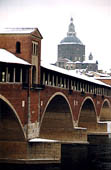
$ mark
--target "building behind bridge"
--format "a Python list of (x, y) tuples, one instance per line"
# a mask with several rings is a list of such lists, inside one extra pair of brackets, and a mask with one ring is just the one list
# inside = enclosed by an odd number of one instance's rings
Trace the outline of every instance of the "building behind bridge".
[(73, 23), (73, 18), (71, 18), (70, 23), (68, 29), (67, 36), (61, 40), (60, 44), (58, 44), (58, 58), (56, 63), (55, 64), (56, 66), (64, 68), (69, 70), (80, 69), (86, 69), (86, 71), (97, 71), (98, 69), (98, 62), (93, 60), (93, 56), (90, 52), (90, 54), (87, 61), (86, 62), (85, 55), (85, 46), (79, 38), (77, 37), (74, 24)]

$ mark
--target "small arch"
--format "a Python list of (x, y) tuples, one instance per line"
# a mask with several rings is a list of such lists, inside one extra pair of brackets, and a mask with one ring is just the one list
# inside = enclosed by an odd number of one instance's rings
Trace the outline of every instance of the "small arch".
[(16, 111), (12, 105), (4, 96), (0, 95), (0, 140), (15, 140), (20, 141), (18, 140), (22, 141), (25, 140), (26, 136), (25, 132), (24, 132), (22, 124), (18, 115)]
[(62, 140), (64, 138), (65, 141), (65, 138), (69, 138), (70, 141), (71, 137), (74, 128), (73, 127), (73, 119), (71, 107), (66, 96), (62, 93), (55, 93), (48, 101), (46, 106), (41, 120), (40, 133), (40, 137), (43, 138), (53, 139), (60, 140)]
[(78, 126), (81, 127), (87, 128), (88, 133), (89, 132), (93, 132), (92, 131), (94, 132), (97, 128), (97, 113), (94, 101), (93, 100), (91, 97), (86, 97), (83, 101), (80, 108), (79, 117)]
[(16, 53), (21, 53), (21, 44), (18, 40), (18, 42), (16, 42)]
[(101, 110), (100, 113), (100, 121), (111, 121), (111, 105), (109, 100), (107, 99), (105, 99), (102, 104)]

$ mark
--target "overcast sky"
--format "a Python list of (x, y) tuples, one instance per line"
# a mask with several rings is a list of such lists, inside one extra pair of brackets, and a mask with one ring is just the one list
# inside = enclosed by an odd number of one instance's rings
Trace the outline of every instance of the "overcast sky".
[(86, 60), (91, 51), (95, 60), (98, 60), (100, 68), (106, 70), (111, 68), (111, 0), (0, 0), (0, 27), (37, 27), (41, 33), (43, 37), (42, 44), (42, 60), (47, 60), (45, 61), (53, 62), (57, 60), (57, 46), (62, 39), (66, 36), (68, 30), (68, 26), (70, 22), (70, 18), (73, 17), (74, 21), (75, 28), (78, 38), (85, 44), (86, 48)]

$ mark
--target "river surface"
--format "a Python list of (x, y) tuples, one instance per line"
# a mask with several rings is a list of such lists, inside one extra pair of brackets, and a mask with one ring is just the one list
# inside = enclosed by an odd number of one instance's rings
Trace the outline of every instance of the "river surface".
[[(94, 136), (93, 139), (88, 139), (92, 141), (91, 142), (89, 145), (74, 144), (68, 145), (62, 145), (62, 157), (61, 164), (57, 164), (39, 165), (15, 165), (11, 164), (7, 165), (5, 164), (0, 165), (0, 170), (5, 170), (3, 169), (10, 170), (111, 170), (111, 139), (105, 139), (101, 138), (94, 140), (93, 142)], [(98, 140), (97, 144), (95, 141)]]

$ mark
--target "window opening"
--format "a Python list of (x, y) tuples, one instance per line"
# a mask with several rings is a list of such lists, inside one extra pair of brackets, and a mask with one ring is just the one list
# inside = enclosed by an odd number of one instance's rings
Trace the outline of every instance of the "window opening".
[(32, 84), (35, 84), (36, 80), (36, 68), (37, 67), (33, 66), (32, 71)]
[(20, 68), (16, 68), (15, 77), (15, 82), (20, 82)]
[(33, 55), (37, 56), (38, 54), (38, 43), (36, 42), (32, 42), (32, 55)]
[(16, 53), (20, 53), (21, 51), (21, 43), (20, 42), (16, 42)]

